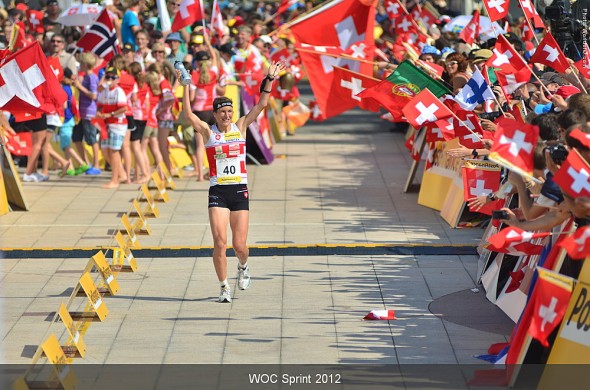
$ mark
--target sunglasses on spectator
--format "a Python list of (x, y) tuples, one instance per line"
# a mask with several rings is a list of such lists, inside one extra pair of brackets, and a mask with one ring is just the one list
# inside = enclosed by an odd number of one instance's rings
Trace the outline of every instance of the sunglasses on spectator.
[(108, 80), (114, 80), (119, 78), (118, 76), (112, 75), (109, 75), (105, 76), (105, 79)]

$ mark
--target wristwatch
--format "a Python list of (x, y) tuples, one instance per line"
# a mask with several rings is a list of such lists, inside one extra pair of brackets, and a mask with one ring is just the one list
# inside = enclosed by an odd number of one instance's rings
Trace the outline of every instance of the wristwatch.
[(477, 158), (478, 156), (478, 154), (477, 149), (473, 149), (472, 153), (471, 153), (473, 157), (473, 158)]
[(491, 201), (495, 201), (496, 199), (495, 193), (493, 192), (492, 192), (488, 195), (488, 199)]

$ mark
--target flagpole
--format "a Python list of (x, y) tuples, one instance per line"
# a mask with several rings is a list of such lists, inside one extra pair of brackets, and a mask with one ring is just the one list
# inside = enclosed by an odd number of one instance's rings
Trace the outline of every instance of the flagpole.
[(588, 93), (582, 82), (577, 73), (577, 69), (574, 69), (571, 63), (569, 63), (569, 68), (572, 72), (574, 76), (578, 82), (584, 93)]
[(535, 31), (530, 20), (525, 15), (525, 19), (529, 27), (529, 28), (533, 34), (533, 38), (534, 37), (538, 47), (540, 44), (540, 42), (537, 37), (535, 33)]

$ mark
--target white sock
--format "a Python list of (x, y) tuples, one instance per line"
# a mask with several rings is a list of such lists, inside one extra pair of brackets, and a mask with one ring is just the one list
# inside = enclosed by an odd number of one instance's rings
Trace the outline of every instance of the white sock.
[(226, 279), (222, 281), (220, 281), (220, 286), (223, 287), (228, 285), (227, 279)]
[(238, 263), (238, 267), (243, 270), (247, 268), (247, 263), (244, 264)]

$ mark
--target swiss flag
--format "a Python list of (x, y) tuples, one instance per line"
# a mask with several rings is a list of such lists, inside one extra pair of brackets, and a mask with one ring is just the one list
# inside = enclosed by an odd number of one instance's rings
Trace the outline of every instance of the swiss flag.
[(562, 275), (539, 268), (539, 277), (536, 282), (532, 294), (532, 296), (527, 305), (532, 305), (532, 315), (528, 333), (545, 347), (549, 346), (547, 339), (552, 332), (560, 323), (565, 313), (570, 300), (573, 288), (573, 281)]
[[(291, 31), (299, 43), (304, 43), (316, 46), (334, 46), (344, 51), (355, 46), (355, 51), (361, 55), (361, 47), (363, 52), (374, 46), (375, 7), (369, 3), (357, 0), (334, 0), (303, 16), (291, 25)], [(316, 54), (300, 51), (300, 56), (307, 73), (315, 98), (322, 112), (326, 112), (329, 104), (330, 92), (334, 80), (333, 66), (347, 68), (353, 71), (367, 75), (373, 75), (373, 68), (372, 63), (359, 62), (351, 59), (335, 57), (322, 54)], [(364, 59), (372, 61), (372, 55)]]
[(310, 115), (310, 119), (311, 119), (315, 121), (320, 121), (320, 122), (326, 119), (319, 106), (315, 100), (313, 100), (309, 102)]
[(572, 197), (575, 198), (583, 196), (590, 197), (590, 166), (575, 148), (569, 152), (568, 156), (554, 176), (554, 180), (560, 187), (563, 192)]
[(102, 58), (106, 61), (110, 61), (113, 56), (119, 52), (119, 44), (115, 27), (107, 9), (105, 7), (96, 20), (79, 40), (77, 46), (87, 52), (94, 52), (98, 57)]
[(413, 15), (407, 14), (397, 18), (395, 22), (395, 34), (405, 34), (415, 32), (417, 31)]
[(28, 23), (29, 31), (31, 33), (41, 32), (44, 31), (43, 18), (44, 20), (44, 14), (42, 11), (30, 10), (30, 9), (26, 11), (26, 15)]
[(59, 60), (59, 57), (55, 56), (51, 56), (53, 57), (48, 57), (47, 60), (49, 66), (53, 74), (54, 74), (58, 81), (62, 82), (61, 81), (63, 78), (63, 69)]
[(356, 95), (368, 88), (378, 84), (380, 80), (340, 67), (334, 66), (334, 75), (333, 84), (330, 92), (331, 98), (325, 113), (326, 118), (333, 117), (356, 106), (359, 106), (364, 109), (374, 112), (379, 112), (380, 106), (376, 103), (368, 99), (363, 99)]
[(551, 235), (547, 232), (542, 232), (536, 233), (524, 231), (515, 227), (510, 226), (493, 235), (488, 240), (488, 245), (487, 249), (491, 250), (495, 252), (504, 253), (518, 256), (540, 254), (544, 248), (543, 245), (531, 244), (532, 239), (542, 238)]
[(32, 133), (27, 131), (14, 134), (6, 133), (5, 134), (7, 138), (6, 143), (7, 150), (12, 154), (16, 156), (29, 156), (32, 150)]
[(565, 73), (569, 66), (567, 59), (552, 35), (548, 32), (538, 46), (530, 60), (531, 63), (540, 63), (550, 67), (561, 73)]
[(423, 89), (422, 91), (412, 98), (408, 104), (402, 109), (404, 115), (413, 127), (418, 128), (429, 122), (434, 122), (434, 121), (452, 116), (454, 114), (433, 94), (427, 89)]
[(178, 31), (187, 26), (191, 25), (196, 21), (204, 19), (205, 15), (203, 9), (202, 0), (181, 0), (178, 12), (175, 16), (171, 26), (172, 31)]
[(485, 147), (482, 141), (483, 135), (483, 130), (478, 119), (477, 115), (471, 112), (462, 110), (456, 112), (458, 118), (454, 118), (454, 130), (455, 134), (459, 139), (460, 144), (470, 149), (481, 149)]
[(385, 8), (388, 16), (391, 21), (393, 21), (404, 14), (404, 9), (400, 3), (399, 4), (399, 0), (385, 0), (384, 3)]
[(362, 319), (367, 320), (395, 320), (395, 314), (394, 310), (372, 310)]
[(499, 83), (504, 92), (505, 95), (509, 95), (513, 93), (520, 87), (525, 84), (529, 82), (532, 74), (531, 70), (528, 67), (524, 67), (516, 72), (512, 71), (511, 72), (497, 71), (495, 72)]
[(0, 107), (14, 114), (19, 112), (32, 114), (37, 113), (46, 113), (55, 112), (67, 100), (67, 96), (53, 72), (39, 44), (35, 42), (14, 53), (6, 59), (0, 67)]
[(455, 137), (453, 121), (454, 118), (450, 117), (445, 119), (441, 119), (431, 123), (425, 124), (428, 129), (426, 136), (426, 142), (430, 143), (440, 141), (449, 141)]
[(493, 50), (493, 55), (486, 61), (486, 66), (491, 67), (498, 68), (505, 72), (514, 72), (524, 67), (528, 67), (527, 65), (507, 39), (503, 35), (499, 35)]
[[(466, 162), (465, 166), (462, 169), (462, 173), (464, 192), (464, 200), (467, 201), (472, 198), (480, 196), (486, 196), (499, 190), (501, 175), (501, 169), (491, 169), (485, 168)], [(500, 199), (492, 202), (488, 202), (485, 206), (477, 210), (470, 208), (471, 212), (479, 212), (487, 215), (491, 215), (492, 210), (496, 210), (499, 203), (503, 201)]]
[(568, 136), (579, 141), (579, 142), (587, 148), (590, 149), (590, 133), (586, 133), (582, 131), (578, 128), (576, 128), (571, 131), (570, 131)]
[(487, 11), (490, 21), (495, 21), (500, 20), (506, 17), (509, 11), (509, 0), (483, 0), (484, 5)]
[(435, 11), (436, 12), (435, 8), (428, 7), (429, 3), (425, 3), (425, 5), (423, 6), (417, 19), (421, 21), (426, 28), (438, 22), (438, 17), (441, 15), (437, 12), (436, 16), (431, 10), (431, 9)]
[(480, 13), (476, 10), (468, 24), (463, 28), (459, 34), (459, 38), (463, 39), (464, 42), (470, 45), (475, 41), (480, 34)]
[(587, 43), (588, 42), (584, 42), (583, 58), (578, 61), (574, 63), (574, 65), (579, 71), (582, 76), (586, 78), (590, 78), (590, 48)]
[(291, 65), (291, 54), (287, 48), (283, 48), (282, 50), (276, 51), (271, 55), (271, 59), (273, 62), (284, 61), (287, 67)]
[(586, 257), (590, 256), (590, 227), (588, 226), (578, 228), (574, 234), (562, 240), (559, 245), (564, 248), (572, 259), (582, 259)]
[(521, 123), (512, 119), (501, 117), (496, 121), (497, 127), (493, 144), (489, 158), (520, 173), (531, 176), (533, 170), (533, 158), (539, 135), (539, 127)]
[(218, 39), (222, 38), (224, 34), (224, 30), (225, 24), (224, 25), (222, 14), (217, 0), (214, 0), (213, 5), (211, 16), (211, 26), (216, 32)]
[(534, 33), (529, 26), (529, 25), (525, 19), (521, 24), (521, 38), (523, 42), (530, 41), (534, 38)]
[(519, 0), (519, 4), (523, 11), (525, 16), (535, 28), (545, 28), (544, 24), (535, 7), (531, 0)]

